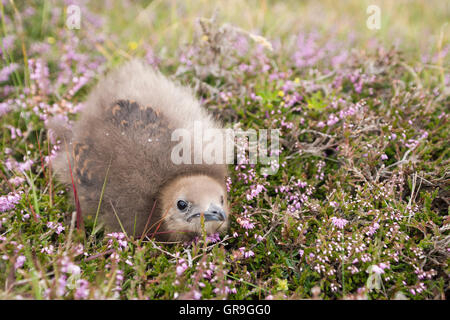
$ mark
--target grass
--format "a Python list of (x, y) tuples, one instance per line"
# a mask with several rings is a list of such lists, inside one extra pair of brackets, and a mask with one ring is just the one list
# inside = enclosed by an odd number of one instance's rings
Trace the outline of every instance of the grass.
[[(443, 1), (347, 1), (341, 4), (328, 0), (319, 2), (275, 1), (180, 2), (176, 1), (94, 2), (82, 6), (81, 29), (72, 31), (64, 25), (69, 14), (61, 1), (0, 2), (1, 28), (0, 114), (1, 118), (0, 161), (0, 299), (224, 299), (447, 299), (449, 290), (449, 126), (449, 6)], [(80, 213), (71, 197), (72, 189), (52, 178), (51, 159), (59, 147), (45, 129), (45, 122), (52, 117), (74, 122), (84, 100), (100, 74), (133, 57), (142, 57), (172, 78), (193, 87), (204, 105), (228, 127), (247, 129), (281, 129), (281, 151), (276, 175), (264, 176), (261, 165), (230, 165), (229, 200), (232, 212), (230, 231), (222, 237), (203, 235), (190, 244), (169, 244), (121, 233), (106, 234), (98, 225), (98, 212), (84, 212), (84, 229), (76, 227)], [(366, 29), (366, 8), (370, 3), (381, 7), (381, 30)]]

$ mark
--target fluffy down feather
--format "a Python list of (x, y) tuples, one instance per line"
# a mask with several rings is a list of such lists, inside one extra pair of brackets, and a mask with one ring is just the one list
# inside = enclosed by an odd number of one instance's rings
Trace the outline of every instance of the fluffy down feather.
[[(88, 97), (80, 117), (70, 130), (55, 119), (50, 121), (49, 125), (61, 142), (61, 149), (53, 164), (59, 178), (63, 183), (72, 184), (67, 157), (69, 155), (76, 186), (79, 196), (83, 214), (95, 214), (99, 203), (103, 184), (106, 178), (106, 185), (102, 201), (100, 218), (106, 225), (108, 230), (121, 231), (115, 211), (128, 235), (139, 235), (146, 231), (154, 232), (162, 220), (157, 239), (182, 240), (198, 233), (199, 220), (193, 225), (181, 220), (172, 223), (178, 214), (172, 205), (174, 192), (181, 192), (179, 180), (183, 179), (183, 185), (195, 189), (201, 184), (210, 183), (212, 191), (216, 183), (225, 194), (225, 179), (227, 172), (225, 164), (174, 164), (171, 160), (171, 150), (179, 142), (171, 141), (171, 134), (174, 129), (183, 128), (193, 132), (194, 121), (201, 121), (203, 129), (221, 127), (200, 105), (189, 88), (176, 84), (141, 61), (135, 60), (128, 62), (99, 81)], [(208, 223), (208, 232), (224, 231), (228, 224), (228, 213), (226, 219), (220, 223)], [(147, 221), (154, 205), (151, 221)], [(201, 177), (208, 177), (208, 182), (203, 181)], [(227, 211), (225, 202), (223, 209)]]

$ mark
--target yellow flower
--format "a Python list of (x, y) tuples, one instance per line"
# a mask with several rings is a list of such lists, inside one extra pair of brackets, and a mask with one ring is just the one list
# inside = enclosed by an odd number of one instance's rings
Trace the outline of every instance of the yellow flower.
[(283, 97), (284, 97), (285, 94), (284, 91), (280, 90), (279, 92), (278, 90), (278, 96)]
[(294, 82), (298, 84), (299, 82), (300, 84), (300, 80), (297, 76), (294, 80)]
[(136, 50), (138, 46), (138, 43), (134, 41), (130, 41), (129, 43), (128, 41), (128, 48), (133, 51), (134, 50)]
[(201, 38), (201, 40), (205, 42), (209, 40), (207, 39), (209, 39), (207, 35), (203, 35)]
[(288, 291), (288, 286), (287, 279), (281, 280), (282, 279), (277, 279), (278, 285), (277, 284), (277, 289), (280, 291)]
[(48, 36), (47, 41), (49, 44), (54, 44), (56, 40), (55, 39), (54, 37), (49, 37)]

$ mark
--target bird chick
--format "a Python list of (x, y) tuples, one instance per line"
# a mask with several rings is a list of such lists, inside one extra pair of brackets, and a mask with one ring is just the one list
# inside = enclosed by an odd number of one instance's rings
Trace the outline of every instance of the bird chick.
[[(198, 102), (189, 88), (178, 85), (139, 60), (132, 60), (100, 80), (88, 97), (79, 119), (71, 128), (54, 119), (50, 120), (47, 128), (61, 141), (60, 150), (53, 163), (57, 175), (62, 182), (71, 185), (73, 178), (83, 214), (95, 214), (100, 204), (100, 217), (108, 231), (125, 231), (129, 235), (150, 234), (163, 241), (176, 241), (187, 240), (202, 233), (201, 215), (204, 215), (204, 227), (208, 234), (225, 232), (228, 226), (229, 214), (225, 181), (227, 173), (225, 160), (210, 164), (192, 162), (179, 164), (172, 162), (171, 153), (177, 142), (170, 137), (175, 129), (183, 129), (190, 133), (194, 132), (194, 122), (200, 121), (204, 130), (222, 128)], [(192, 159), (202, 150), (193, 150)]]

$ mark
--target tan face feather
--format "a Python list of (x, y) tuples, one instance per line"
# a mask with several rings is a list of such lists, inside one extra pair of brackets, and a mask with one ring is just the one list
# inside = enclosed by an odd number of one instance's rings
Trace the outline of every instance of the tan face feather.
[[(205, 175), (195, 175), (193, 176), (188, 176), (177, 179), (167, 186), (163, 191), (161, 195), (162, 211), (167, 213), (165, 219), (165, 228), (172, 233), (171, 240), (180, 240), (188, 237), (184, 236), (183, 231), (187, 231), (192, 232), (198, 235), (202, 233), (200, 220), (198, 217), (187, 222), (186, 216), (198, 213), (205, 213), (212, 207), (223, 209), (225, 216), (225, 221), (209, 221), (205, 222), (205, 229), (208, 234), (217, 232), (221, 233), (227, 229), (229, 221), (229, 212), (227, 203), (225, 186), (214, 179)], [(189, 208), (184, 212), (177, 207), (177, 203), (180, 199), (189, 203)]]

